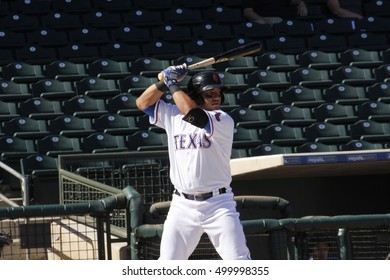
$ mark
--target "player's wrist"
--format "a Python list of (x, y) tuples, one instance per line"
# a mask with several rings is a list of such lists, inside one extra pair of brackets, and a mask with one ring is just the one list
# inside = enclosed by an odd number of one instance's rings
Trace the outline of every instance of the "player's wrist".
[(177, 92), (180, 91), (181, 91), (181, 89), (178, 84), (174, 84), (170, 86), (169, 89), (169, 90), (172, 95)]
[(155, 83), (155, 85), (159, 91), (164, 92), (168, 92), (169, 90), (168, 86), (163, 82), (165, 81), (159, 81)]

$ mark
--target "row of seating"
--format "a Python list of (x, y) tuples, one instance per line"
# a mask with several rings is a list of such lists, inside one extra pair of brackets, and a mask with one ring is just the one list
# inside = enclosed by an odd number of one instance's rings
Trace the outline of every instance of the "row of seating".
[[(24, 62), (22, 61), (9, 63), (1, 67), (0, 75), (5, 80), (13, 81), (21, 83), (39, 80), (43, 78), (56, 79), (63, 81), (71, 81), (80, 80), (89, 76), (107, 79), (119, 79), (124, 78), (132, 74), (155, 78), (160, 71), (170, 65), (185, 63), (189, 65), (200, 61), (206, 58), (193, 55), (184, 55), (173, 59), (160, 59), (153, 57), (138, 57), (134, 59), (126, 61), (118, 61), (105, 58), (96, 59), (92, 61), (84, 63), (77, 63), (66, 60), (56, 60), (43, 65)], [(296, 55), (283, 53), (274, 51), (252, 56), (239, 57), (233, 60), (227, 61), (209, 66), (207, 68), (225, 72), (246, 74), (258, 70), (271, 70), (277, 72), (286, 72), (295, 70), (301, 67), (306, 67), (313, 68), (317, 70), (333, 70), (342, 66), (350, 66), (362, 68), (373, 68), (381, 66), (385, 64), (390, 64), (390, 48), (386, 48), (379, 50), (368, 50), (360, 48), (351, 48), (341, 52), (326, 52), (318, 50), (310, 50)], [(205, 68), (190, 72), (190, 74), (197, 72)]]
[[(390, 147), (390, 126), (388, 122), (382, 123), (371, 120), (360, 120), (349, 125), (335, 124), (324, 122), (317, 122), (304, 127), (293, 127), (282, 124), (272, 124), (260, 129), (237, 126), (234, 133), (232, 158), (254, 156), (260, 156), (276, 154), (322, 152), (358, 150), (382, 149)], [(0, 148), (1, 160), (16, 170), (21, 170), (20, 164), (22, 159), (38, 154), (54, 158), (66, 154), (135, 151), (150, 151), (167, 150), (167, 134), (148, 130), (138, 130), (131, 134), (124, 135), (107, 132), (92, 132), (84, 131), (84, 136), (77, 137), (73, 135), (49, 133), (41, 138), (23, 138), (18, 136), (6, 135), (0, 137)]]
[(17, 41), (20, 46), (15, 48), (13, 41), (5, 38), (4, 43), (9, 46), (3, 48), (0, 58), (1, 65), (5, 65), (14, 61), (22, 61), (34, 64), (47, 64), (57, 60), (66, 60), (78, 63), (89, 63), (101, 58), (105, 58), (120, 61), (125, 61), (134, 60), (143, 56), (150, 56), (161, 59), (176, 59), (178, 54), (184, 54), (207, 57), (256, 41), (262, 42), (262, 52), (271, 51), (275, 51), (285, 53), (298, 54), (309, 50), (338, 51), (344, 51), (351, 48), (363, 48), (369, 50), (379, 50), (387, 48), (390, 46), (388, 35), (383, 33), (379, 34), (370, 32), (359, 32), (351, 35), (318, 34), (308, 37), (296, 37), (285, 35), (279, 35), (264, 39), (257, 39), (241, 37), (235, 37), (229, 40), (213, 40), (201, 38), (194, 38), (189, 41), (177, 43), (159, 39), (155, 39), (151, 42), (140, 42), (132, 43), (113, 40), (102, 44), (87, 45), (82, 42), (72, 42), (62, 46), (55, 47), (44, 46), (34, 43), (27, 44), (23, 42)]

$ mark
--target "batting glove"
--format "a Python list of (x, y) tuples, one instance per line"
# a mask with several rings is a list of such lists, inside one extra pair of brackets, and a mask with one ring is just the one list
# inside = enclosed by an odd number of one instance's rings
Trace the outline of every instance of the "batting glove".
[(168, 68), (162, 71), (164, 76), (164, 82), (169, 89), (171, 86), (178, 85), (178, 75), (174, 68)]

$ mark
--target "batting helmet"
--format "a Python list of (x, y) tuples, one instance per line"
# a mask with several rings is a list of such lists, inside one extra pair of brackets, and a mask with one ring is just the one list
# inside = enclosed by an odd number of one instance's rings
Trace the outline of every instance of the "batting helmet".
[(216, 88), (221, 88), (221, 105), (224, 101), (223, 91), (228, 88), (223, 85), (222, 81), (217, 73), (212, 71), (203, 71), (192, 76), (188, 82), (187, 87), (188, 95), (199, 105), (203, 105), (204, 101), (200, 93)]

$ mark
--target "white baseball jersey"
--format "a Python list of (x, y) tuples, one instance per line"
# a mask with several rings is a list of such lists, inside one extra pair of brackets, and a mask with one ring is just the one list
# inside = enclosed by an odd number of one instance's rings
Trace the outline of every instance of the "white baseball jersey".
[(171, 180), (176, 189), (183, 192), (192, 194), (209, 192), (224, 187), (230, 190), (231, 177), (230, 168), (230, 160), (233, 137), (234, 121), (227, 113), (221, 110), (211, 111), (205, 111), (209, 117), (210, 131), (195, 126), (183, 120), (184, 116), (175, 105), (165, 103), (164, 101), (160, 100), (155, 105), (154, 117), (150, 117), (150, 122), (166, 130), (168, 139), (170, 163), (171, 164), (170, 173)]

